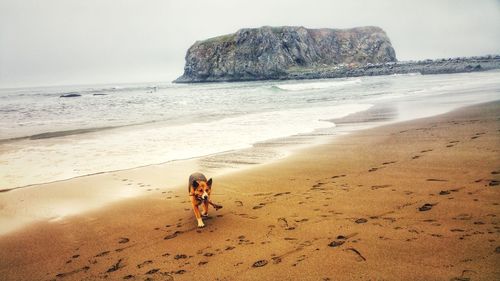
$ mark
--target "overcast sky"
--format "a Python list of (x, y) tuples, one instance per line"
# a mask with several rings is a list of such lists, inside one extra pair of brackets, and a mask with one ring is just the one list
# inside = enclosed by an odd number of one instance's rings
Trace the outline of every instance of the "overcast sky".
[(345, 28), (369, 25), (379, 26), (385, 30), (392, 42), (399, 60), (434, 58), (494, 54), (500, 54), (500, 0), (423, 0), (419, 1), (391, 0), (364, 1), (306, 0), (302, 1), (284, 0), (256, 0), (248, 1), (226, 0), (194, 0), (190, 1), (152, 0), (0, 0), (0, 88), (25, 86), (169, 81), (182, 74), (185, 52), (194, 41), (232, 32), (244, 27), (293, 25), (314, 28)]

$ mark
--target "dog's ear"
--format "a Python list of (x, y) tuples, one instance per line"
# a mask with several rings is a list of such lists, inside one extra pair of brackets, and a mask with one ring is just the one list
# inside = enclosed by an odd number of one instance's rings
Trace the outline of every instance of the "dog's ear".
[(196, 189), (199, 185), (199, 184), (195, 179), (192, 183), (193, 188)]
[(207, 184), (210, 188), (212, 185), (212, 178), (211, 178), (207, 181)]

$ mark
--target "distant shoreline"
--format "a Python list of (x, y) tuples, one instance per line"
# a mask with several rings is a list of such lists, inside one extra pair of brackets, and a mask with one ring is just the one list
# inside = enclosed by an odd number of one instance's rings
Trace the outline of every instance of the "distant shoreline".
[(196, 83), (219, 82), (236, 82), (253, 81), (276, 80), (300, 80), (315, 79), (338, 78), (369, 76), (375, 76), (417, 73), (424, 75), (435, 74), (445, 74), (462, 73), (484, 71), (500, 69), (500, 55), (488, 55), (484, 56), (464, 57), (429, 60), (392, 62), (374, 64), (356, 65), (341, 64), (332, 66), (310, 67), (294, 67), (282, 72), (276, 72), (263, 77), (248, 77), (243, 78), (229, 75), (217, 77), (210, 76), (201, 78), (197, 77), (182, 76), (171, 82), (174, 83)]

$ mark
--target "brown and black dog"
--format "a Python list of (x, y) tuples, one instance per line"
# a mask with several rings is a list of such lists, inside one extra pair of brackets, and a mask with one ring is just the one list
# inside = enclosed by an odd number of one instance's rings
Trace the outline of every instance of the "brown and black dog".
[[(194, 173), (190, 175), (189, 180), (188, 187), (189, 195), (192, 205), (194, 213), (198, 223), (198, 227), (204, 227), (202, 217), (208, 217), (208, 208), (210, 204), (217, 210), (223, 207), (213, 203), (210, 199), (210, 195), (212, 187), (212, 180), (211, 178), (207, 181), (206, 177), (201, 173)], [(203, 212), (200, 215), (199, 205), (202, 205)]]

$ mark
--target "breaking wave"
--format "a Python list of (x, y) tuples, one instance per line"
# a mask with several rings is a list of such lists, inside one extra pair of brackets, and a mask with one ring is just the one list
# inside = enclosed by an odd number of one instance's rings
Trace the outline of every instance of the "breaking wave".
[(295, 91), (314, 90), (319, 89), (336, 88), (349, 86), (361, 83), (361, 79), (357, 79), (353, 80), (335, 81), (307, 82), (303, 83), (283, 84), (278, 84), (273, 86), (277, 88), (286, 91)]

